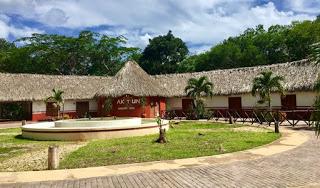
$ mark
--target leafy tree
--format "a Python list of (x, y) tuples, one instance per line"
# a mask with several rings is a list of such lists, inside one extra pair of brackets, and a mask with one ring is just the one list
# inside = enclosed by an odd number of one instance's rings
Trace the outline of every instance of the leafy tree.
[(159, 36), (149, 40), (149, 44), (144, 50), (140, 59), (140, 64), (142, 68), (150, 74), (160, 74), (173, 73), (177, 72), (178, 67), (178, 63), (183, 61), (186, 57), (189, 51), (185, 43), (181, 39), (174, 36), (170, 30), (167, 35)]
[(89, 31), (81, 31), (78, 37), (69, 37), (61, 35), (49, 34), (34, 34), (30, 37), (19, 38), (15, 43), (19, 43), (19, 47), (13, 48), (7, 52), (9, 58), (1, 62), (1, 71), (16, 73), (17, 72), (51, 74), (76, 75), (113, 75), (120, 69), (124, 62), (137, 55), (139, 52), (137, 48), (126, 47), (126, 38), (121, 36), (117, 37), (112, 37), (105, 35), (101, 35), (97, 33)]
[[(272, 64), (281, 63), (291, 61), (300, 60), (308, 57), (311, 51), (310, 45), (320, 41), (320, 19), (312, 21), (294, 22), (289, 25), (273, 25), (266, 30), (262, 25), (259, 25), (255, 28), (250, 28), (246, 30), (241, 34), (239, 36), (231, 37), (218, 44), (205, 53), (189, 57), (184, 61), (188, 63), (187, 69), (178, 70), (181, 72), (188, 72), (189, 70), (202, 71), (252, 66)], [(189, 66), (195, 66), (193, 68)]]
[[(57, 89), (52, 89), (53, 95), (45, 99), (45, 102), (53, 102), (56, 106), (58, 110), (58, 119), (60, 118), (60, 114), (61, 106), (63, 106), (64, 109), (64, 106), (64, 102), (63, 95), (64, 91)], [(64, 113), (64, 110), (63, 108), (62, 113)], [(65, 114), (62, 114), (62, 119), (64, 115)]]
[(198, 117), (200, 117), (204, 115), (204, 104), (202, 99), (200, 98), (209, 96), (212, 97), (213, 95), (213, 85), (208, 79), (206, 76), (203, 76), (198, 79), (194, 78), (190, 78), (186, 87), (185, 88), (185, 93), (194, 100), (194, 105), (196, 108), (196, 112)]
[(1, 63), (7, 60), (9, 55), (11, 54), (9, 53), (7, 53), (11, 50), (15, 48), (14, 44), (11, 43), (2, 38), (0, 38), (0, 69), (2, 65), (3, 66)]
[(195, 67), (197, 63), (197, 62), (199, 59), (197, 55), (192, 55), (194, 56), (191, 56), (185, 59), (181, 62), (178, 63), (178, 65), (177, 72), (181, 73), (190, 72), (195, 72), (196, 70), (195, 71)]
[[(270, 71), (260, 72), (260, 76), (258, 76), (253, 80), (252, 95), (253, 96), (259, 95), (260, 99), (258, 102), (263, 104), (267, 102), (269, 110), (272, 110), (271, 103), (271, 92), (280, 92), (283, 96), (284, 92), (284, 89), (282, 85), (282, 80), (283, 82), (284, 78), (280, 76), (276, 76)], [(279, 134), (279, 126), (277, 122), (275, 125), (275, 132)]]

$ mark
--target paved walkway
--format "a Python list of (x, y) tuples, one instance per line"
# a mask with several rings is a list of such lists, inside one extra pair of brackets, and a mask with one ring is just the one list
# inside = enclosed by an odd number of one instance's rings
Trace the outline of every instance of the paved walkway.
[(22, 122), (20, 121), (10, 121), (6, 122), (0, 122), (0, 129), (5, 128), (18, 128), (22, 126)]
[(165, 170), (154, 170), (146, 172), (133, 173), (118, 175), (113, 175), (82, 179), (54, 181), (27, 183), (13, 184), (6, 184), (0, 185), (0, 187), (81, 187), (125, 187), (129, 188), (134, 187), (213, 187), (300, 187), (320, 187), (320, 139), (316, 139), (313, 132), (298, 130), (310, 136), (309, 140), (296, 148), (280, 153), (252, 160), (244, 160), (232, 162), (225, 164), (195, 165), (191, 165), (184, 168)]

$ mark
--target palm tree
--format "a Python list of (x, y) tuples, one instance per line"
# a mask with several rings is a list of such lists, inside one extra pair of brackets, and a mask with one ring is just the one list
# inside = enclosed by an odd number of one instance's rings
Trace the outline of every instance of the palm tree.
[[(316, 98), (314, 105), (316, 111), (315, 112), (314, 111), (312, 115), (315, 122), (315, 127), (316, 135), (319, 136), (320, 136), (320, 95), (319, 97), (320, 89), (320, 73), (318, 76), (318, 79), (315, 84), (314, 89), (318, 94), (318, 95)], [(311, 52), (310, 59), (315, 62), (316, 65), (320, 64), (320, 42), (311, 45)]]
[(213, 95), (212, 88), (213, 90), (213, 85), (208, 79), (206, 76), (203, 76), (198, 79), (194, 78), (189, 79), (188, 82), (187, 86), (185, 88), (185, 93), (190, 97), (193, 99), (193, 105), (196, 106), (197, 112), (198, 114), (196, 115), (201, 115), (202, 112), (203, 114), (204, 109), (203, 100), (202, 102), (201, 97), (208, 97), (208, 96), (212, 97)]
[(312, 52), (310, 56), (312, 58), (309, 58), (317, 64), (320, 64), (320, 42), (319, 42), (317, 43), (316, 43), (312, 45), (311, 46), (311, 52)]
[[(269, 110), (271, 111), (272, 110), (271, 105), (271, 92), (280, 92), (282, 96), (284, 93), (284, 89), (282, 85), (282, 81), (284, 81), (284, 78), (280, 76), (276, 76), (270, 71), (265, 71), (260, 73), (260, 75), (253, 79), (252, 96), (256, 96), (258, 93), (260, 98), (258, 102), (263, 104), (263, 103), (267, 102)], [(279, 134), (279, 127), (278, 123), (275, 123), (275, 132)]]
[(318, 79), (314, 87), (314, 90), (318, 93), (318, 97), (317, 95), (314, 105), (316, 111), (311, 115), (314, 117), (312, 117), (315, 121), (315, 127), (316, 135), (319, 136), (320, 136), (320, 95), (319, 97), (320, 89), (320, 76), (319, 74)]
[[(45, 99), (47, 100), (44, 101), (48, 102), (52, 102), (57, 106), (58, 110), (58, 120), (60, 116), (60, 109), (62, 105), (63, 107), (64, 108), (64, 102), (63, 95), (64, 91), (57, 89), (52, 89), (53, 95)], [(62, 113), (64, 113), (64, 109), (63, 109)], [(64, 114), (62, 114), (62, 118), (63, 116)]]

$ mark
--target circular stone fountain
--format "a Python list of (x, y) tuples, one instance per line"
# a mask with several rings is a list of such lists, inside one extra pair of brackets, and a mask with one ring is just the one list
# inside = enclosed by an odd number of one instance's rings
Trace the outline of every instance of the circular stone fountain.
[[(154, 119), (130, 118), (121, 118), (117, 119), (105, 118), (95, 118), (91, 119), (84, 119), (62, 120), (54, 122), (44, 122), (32, 124), (29, 124), (22, 126), (22, 137), (37, 140), (65, 140), (80, 141), (94, 139), (106, 139), (126, 137), (137, 136), (141, 136), (151, 134), (155, 134), (159, 132), (159, 127)], [(163, 127), (167, 130), (169, 129), (169, 124), (167, 120), (162, 120)]]

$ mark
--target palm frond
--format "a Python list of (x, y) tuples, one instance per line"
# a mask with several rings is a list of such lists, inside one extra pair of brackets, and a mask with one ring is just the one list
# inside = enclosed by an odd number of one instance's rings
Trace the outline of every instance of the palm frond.
[(212, 89), (213, 89), (213, 85), (206, 76), (203, 76), (198, 79), (194, 78), (190, 78), (188, 81), (188, 85), (184, 88), (184, 90), (187, 95), (188, 96), (194, 98), (198, 98), (202, 96), (210, 96), (210, 98), (213, 94)]

